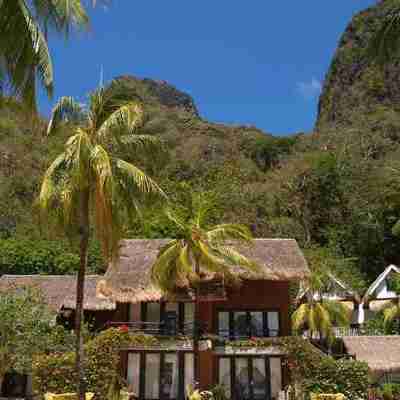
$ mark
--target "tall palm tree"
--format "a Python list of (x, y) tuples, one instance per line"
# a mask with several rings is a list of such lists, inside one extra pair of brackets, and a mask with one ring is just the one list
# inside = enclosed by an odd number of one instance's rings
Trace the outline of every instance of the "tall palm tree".
[(193, 348), (195, 356), (195, 379), (197, 383), (199, 379), (198, 343), (199, 333), (198, 321), (199, 319), (200, 287), (201, 273), (208, 273), (215, 274), (228, 282), (239, 282), (239, 277), (231, 268), (239, 266), (251, 271), (259, 272), (259, 266), (236, 250), (234, 245), (239, 244), (251, 245), (252, 239), (250, 231), (244, 226), (237, 224), (222, 224), (210, 227), (207, 223), (207, 218), (213, 204), (209, 203), (201, 196), (193, 196), (191, 206), (182, 213), (170, 208), (166, 209), (166, 215), (177, 231), (176, 237), (160, 249), (157, 259), (153, 265), (151, 274), (152, 280), (167, 296), (173, 294), (181, 288), (195, 287), (194, 299), (195, 303), (194, 321), (195, 325), (194, 332)]
[(307, 294), (307, 301), (299, 306), (292, 315), (292, 326), (294, 330), (298, 332), (307, 329), (311, 339), (316, 333), (321, 339), (326, 338), (330, 343), (334, 338), (334, 324), (341, 326), (349, 326), (351, 311), (342, 303), (337, 301), (324, 299), (321, 292), (324, 286), (324, 273), (313, 272), (305, 285), (308, 289)]
[(61, 128), (71, 130), (71, 135), (66, 142), (64, 152), (57, 157), (46, 172), (43, 180), (39, 197), (39, 204), (44, 217), (48, 217), (53, 214), (69, 236), (79, 238), (80, 256), (80, 264), (77, 281), (76, 316), (75, 320), (76, 340), (76, 367), (79, 375), (78, 394), (82, 400), (85, 391), (84, 384), (83, 351), (81, 329), (83, 309), (85, 272), (87, 264), (88, 242), (92, 227), (101, 244), (106, 259), (113, 263), (118, 251), (118, 245), (126, 216), (134, 217), (145, 194), (164, 194), (159, 186), (140, 169), (122, 158), (124, 154), (139, 152), (147, 154), (159, 148), (160, 142), (154, 137), (140, 134), (140, 127), (143, 120), (143, 111), (139, 104), (130, 100), (131, 95), (121, 81), (115, 80), (105, 89), (101, 88), (90, 94), (89, 105), (85, 108), (71, 98), (62, 97), (54, 109), (48, 128), (48, 135), (52, 134)]
[(51, 57), (47, 42), (47, 35), (50, 30), (67, 35), (73, 26), (79, 27), (87, 25), (88, 19), (81, 0), (0, 0), (0, 90), (9, 84), (13, 93), (19, 97), (32, 108), (35, 109), (36, 85), (37, 79), (50, 97), (53, 92), (53, 69)]

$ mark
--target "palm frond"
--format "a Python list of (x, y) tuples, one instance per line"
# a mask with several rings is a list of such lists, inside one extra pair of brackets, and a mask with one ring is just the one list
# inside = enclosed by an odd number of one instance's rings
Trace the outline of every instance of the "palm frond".
[(35, 109), (35, 85), (37, 76), (50, 97), (52, 96), (53, 88), (53, 70), (51, 58), (47, 44), (38, 22), (32, 14), (24, 0), (11, 1), (3, 2), (0, 12), (0, 43), (1, 55), (5, 73), (5, 76), (9, 82), (16, 96), (20, 97), (25, 103), (33, 109)]
[(86, 118), (85, 111), (82, 106), (71, 97), (62, 97), (53, 108), (52, 115), (47, 128), (47, 135), (54, 133), (59, 127), (63, 123), (68, 123), (79, 124), (83, 122)]
[(47, 213), (50, 207), (51, 200), (53, 199), (57, 191), (56, 180), (56, 174), (59, 168), (65, 163), (66, 157), (65, 153), (62, 153), (56, 158), (47, 170), (44, 176), (39, 196), (39, 206), (43, 212)]
[(129, 104), (132, 104), (137, 97), (135, 90), (127, 84), (127, 82), (122, 78), (115, 79), (105, 88), (100, 88), (98, 89), (90, 95), (90, 105), (89, 109), (90, 113), (91, 128), (93, 132), (97, 132), (108, 119), (117, 111), (121, 108)]
[(239, 252), (232, 246), (219, 246), (214, 248), (214, 251), (219, 255), (223, 257), (230, 265), (235, 266), (241, 267), (249, 271), (257, 273), (261, 272), (261, 267), (255, 262), (247, 257), (246, 257)]
[(151, 272), (151, 278), (152, 282), (165, 292), (172, 292), (180, 284), (184, 284), (186, 273), (182, 269), (179, 263), (176, 262), (179, 257), (181, 250), (180, 242), (176, 242), (175, 244), (167, 249), (159, 256), (154, 264), (153, 264)]
[(308, 318), (309, 305), (307, 304), (302, 304), (293, 312), (292, 317), (292, 326), (295, 331), (300, 331), (304, 326), (307, 322)]
[(148, 176), (140, 169), (134, 165), (125, 161), (121, 159), (114, 159), (114, 163), (116, 168), (120, 174), (124, 176), (125, 180), (128, 185), (132, 185), (139, 189), (139, 191), (143, 193), (160, 195), (166, 197), (164, 191), (159, 187), (155, 181), (154, 181)]
[(139, 104), (132, 102), (126, 104), (122, 105), (115, 110), (103, 121), (101, 125), (97, 130), (97, 136), (102, 140), (109, 139), (113, 139), (113, 136), (134, 133), (137, 127), (141, 125), (143, 121), (143, 109)]
[(210, 242), (224, 242), (227, 240), (235, 240), (246, 243), (250, 244), (252, 241), (252, 235), (250, 231), (246, 226), (238, 224), (221, 224), (214, 227), (207, 232), (207, 237)]
[(397, 304), (383, 310), (384, 320), (384, 324), (386, 328), (394, 319), (399, 318), (400, 318), (400, 306)]

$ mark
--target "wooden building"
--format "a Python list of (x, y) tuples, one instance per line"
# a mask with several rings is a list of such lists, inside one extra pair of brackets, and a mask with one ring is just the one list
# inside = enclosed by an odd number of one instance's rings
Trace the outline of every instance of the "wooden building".
[(200, 321), (194, 321), (194, 305), (189, 288), (177, 298), (166, 298), (150, 281), (150, 270), (161, 246), (165, 244), (166, 240), (126, 240), (122, 242), (119, 261), (108, 270), (104, 278), (98, 285), (98, 293), (116, 303), (119, 315), (126, 315), (124, 320), (114, 321), (114, 325), (125, 325), (134, 331), (144, 331), (163, 338), (157, 346), (142, 348), (136, 346), (122, 350), (123, 373), (134, 396), (140, 399), (183, 399), (186, 385), (193, 384), (195, 363), (193, 351), (192, 334), (194, 325), (201, 327), (203, 340), (200, 345), (199, 365), (200, 379), (199, 386), (204, 389), (219, 383), (224, 384), (230, 397), (252, 399), (276, 399), (284, 384), (285, 375), (284, 360), (285, 354), (277, 344), (264, 349), (248, 346), (238, 348), (230, 344), (234, 341), (256, 337), (267, 337), (278, 338), (290, 334), (289, 308), (290, 304), (290, 283), (299, 281), (307, 276), (309, 271), (302, 253), (295, 240), (277, 239), (258, 239), (252, 247), (239, 248), (240, 252), (256, 262), (262, 267), (261, 272), (254, 274), (237, 269), (236, 273), (243, 279), (241, 285), (236, 287), (225, 287), (222, 281), (218, 286), (213, 278), (203, 283), (209, 289), (202, 299), (200, 306)]

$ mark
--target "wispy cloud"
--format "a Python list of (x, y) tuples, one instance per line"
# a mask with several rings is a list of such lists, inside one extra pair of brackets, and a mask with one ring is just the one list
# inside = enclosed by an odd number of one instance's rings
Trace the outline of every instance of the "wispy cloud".
[(319, 96), (321, 92), (322, 88), (322, 84), (321, 81), (313, 77), (311, 81), (305, 82), (298, 82), (296, 86), (296, 89), (299, 94), (306, 100), (311, 100)]

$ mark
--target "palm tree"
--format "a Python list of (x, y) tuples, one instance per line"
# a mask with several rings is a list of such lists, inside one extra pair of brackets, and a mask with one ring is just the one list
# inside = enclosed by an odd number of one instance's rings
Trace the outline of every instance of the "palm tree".
[(307, 328), (311, 339), (316, 333), (321, 339), (326, 338), (330, 344), (334, 338), (334, 333), (333, 328), (334, 324), (341, 326), (349, 326), (351, 311), (342, 303), (337, 301), (324, 299), (321, 292), (324, 286), (324, 280), (326, 275), (323, 273), (313, 272), (308, 280), (306, 287), (308, 288), (307, 293), (307, 302), (300, 305), (292, 315), (292, 325), (294, 330), (299, 332)]
[(393, 56), (399, 54), (400, 46), (400, 1), (396, 0), (392, 5), (390, 12), (385, 16), (380, 27), (374, 35), (370, 43), (368, 51), (371, 58), (378, 62), (379, 64), (383, 64), (393, 58)]
[(383, 313), (384, 317), (384, 324), (385, 328), (389, 328), (390, 324), (395, 320), (400, 318), (400, 296), (398, 296), (397, 299), (396, 303), (384, 309)]
[(159, 148), (160, 142), (154, 137), (140, 134), (139, 128), (143, 120), (143, 111), (138, 103), (131, 101), (132, 97), (121, 81), (115, 80), (105, 89), (101, 88), (93, 92), (90, 96), (87, 110), (71, 98), (62, 97), (54, 108), (48, 127), (49, 136), (60, 129), (71, 129), (71, 135), (66, 142), (64, 152), (57, 157), (46, 172), (43, 180), (39, 197), (39, 204), (44, 217), (48, 218), (54, 215), (69, 237), (79, 237), (80, 257), (80, 264), (77, 281), (76, 316), (75, 320), (76, 340), (76, 366), (79, 376), (78, 392), (79, 398), (83, 399), (85, 389), (84, 384), (83, 351), (81, 329), (83, 308), (85, 271), (87, 264), (88, 243), (92, 226), (101, 243), (105, 258), (113, 263), (118, 251), (118, 244), (126, 217), (134, 217), (145, 194), (163, 194), (159, 186), (140, 169), (122, 158), (128, 151), (132, 154), (137, 151), (146, 154)]
[(212, 206), (210, 202), (206, 201), (203, 196), (193, 196), (191, 200), (191, 206), (182, 212), (168, 208), (166, 212), (167, 217), (176, 229), (176, 238), (170, 241), (160, 249), (157, 259), (153, 265), (151, 275), (153, 283), (159, 287), (166, 296), (173, 294), (181, 289), (186, 289), (191, 286), (195, 287), (194, 299), (195, 303), (194, 322), (195, 320), (193, 347), (195, 358), (195, 379), (197, 383), (199, 379), (198, 343), (199, 333), (197, 323), (199, 319), (200, 287), (201, 273), (213, 274), (224, 279), (225, 282), (237, 283), (240, 279), (231, 268), (238, 266), (250, 271), (259, 271), (259, 266), (238, 252), (230, 241), (234, 240), (236, 244), (252, 245), (252, 237), (250, 231), (244, 226), (237, 224), (222, 224), (210, 227), (207, 223), (207, 218)]
[(88, 19), (81, 0), (0, 0), (0, 92), (5, 89), (5, 85), (9, 84), (12, 91), (33, 109), (35, 109), (36, 85), (37, 79), (50, 97), (53, 92), (53, 69), (51, 57), (47, 42), (47, 35), (49, 31), (67, 34), (74, 26), (79, 27), (87, 25)]

